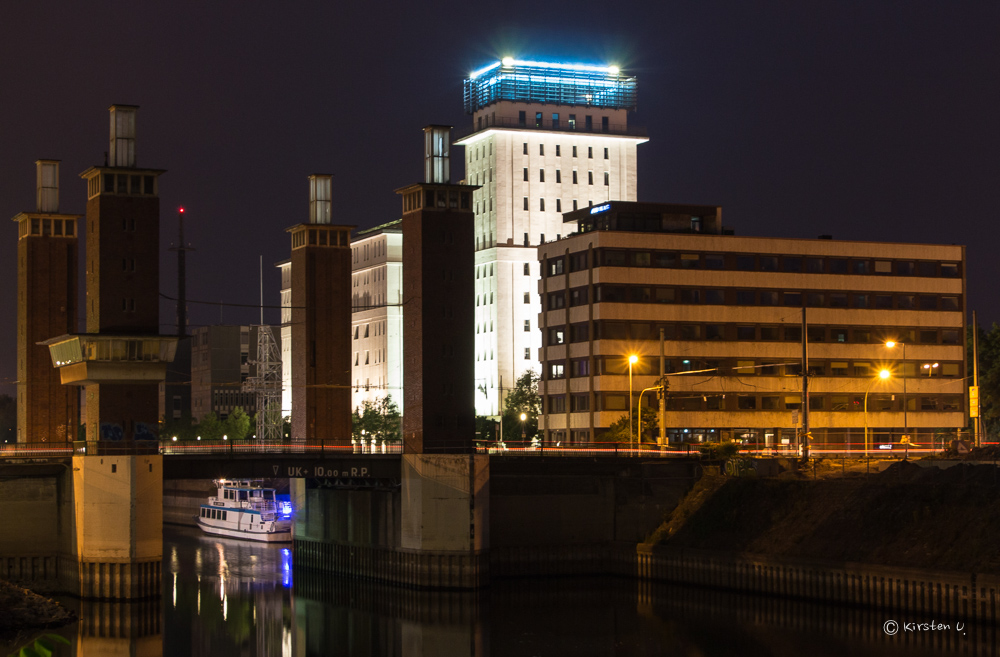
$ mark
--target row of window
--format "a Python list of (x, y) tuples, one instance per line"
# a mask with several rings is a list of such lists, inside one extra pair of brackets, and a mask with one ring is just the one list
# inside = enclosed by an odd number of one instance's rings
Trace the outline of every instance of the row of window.
[[(93, 197), (100, 193), (123, 195), (155, 195), (155, 176), (149, 175), (104, 173), (101, 178), (99, 183), (96, 175), (88, 180), (88, 198)], [(102, 187), (98, 188), (102, 181)]]
[[(795, 394), (693, 394), (686, 392), (674, 395), (668, 393), (665, 406), (668, 411), (782, 411), (801, 410), (802, 396)], [(593, 393), (593, 400), (590, 393), (570, 394), (567, 405), (567, 395), (546, 395), (542, 404), (547, 413), (583, 412), (592, 410), (599, 411), (627, 411), (629, 399), (628, 393)], [(850, 412), (864, 412), (864, 394), (809, 394), (809, 407), (811, 411)], [(940, 412), (957, 412), (964, 408), (964, 398), (960, 395), (908, 395), (905, 405), (907, 411)], [(868, 394), (868, 412), (902, 412), (904, 408), (903, 394), (876, 394)], [(655, 395), (650, 395), (644, 405), (655, 409), (657, 402)]]
[[(578, 184), (578, 171), (575, 169), (572, 170), (572, 184)], [(545, 181), (545, 169), (539, 169), (539, 182), (544, 183)], [(594, 183), (594, 171), (588, 171), (588, 184), (593, 185)], [(528, 167), (523, 167), (523, 181), (529, 181), (529, 176)], [(555, 183), (561, 183), (561, 170), (557, 169), (555, 171), (556, 180), (555, 178)], [(609, 186), (610, 172), (604, 172), (604, 184)]]
[[(675, 251), (634, 250), (614, 249), (595, 249), (595, 266), (646, 267), (717, 270), (831, 274), (856, 275), (887, 275), (956, 278), (961, 276), (960, 263), (929, 260), (900, 260), (857, 258), (739, 254), (688, 253)], [(570, 272), (588, 268), (587, 251), (568, 255)], [(547, 276), (563, 274), (563, 257), (548, 258)]]
[(225, 520), (227, 519), (227, 511), (223, 509), (206, 508), (202, 507), (200, 516), (203, 518)]
[[(550, 327), (546, 335), (546, 344), (552, 346), (566, 343), (587, 342), (593, 333), (593, 340), (630, 340), (635, 341), (658, 340), (662, 331), (665, 340), (783, 341), (802, 342), (801, 326), (789, 325), (714, 324), (607, 321), (594, 321), (592, 331), (588, 322)], [(961, 330), (951, 328), (858, 327), (852, 328), (810, 325), (807, 330), (807, 340), (812, 343), (828, 342), (833, 343), (878, 344), (890, 341), (906, 344), (961, 344)]]
[[(962, 375), (962, 362), (937, 362), (907, 361), (899, 363), (888, 359), (882, 363), (863, 360), (823, 360), (809, 359), (809, 376), (872, 378), (883, 368), (888, 366), (895, 377), (908, 378), (925, 377), (938, 378), (956, 378)], [(785, 376), (800, 377), (802, 373), (801, 361), (796, 359), (776, 360), (730, 359), (694, 359), (664, 358), (664, 369), (666, 373), (690, 373), (705, 376), (727, 376), (742, 377), (765, 376)], [(562, 360), (551, 360), (546, 362), (543, 374), (549, 380), (604, 375), (628, 375), (630, 367), (625, 356), (595, 356)], [(659, 357), (643, 357), (632, 365), (631, 369), (634, 376), (659, 375)]]
[[(31, 218), (30, 223), (30, 234), (38, 236), (62, 236), (71, 237), (75, 236), (76, 230), (76, 219), (47, 219)], [(23, 237), (29, 233), (29, 226), (28, 222), (20, 222), (19, 229), (19, 237)]]
[[(682, 288), (670, 286), (626, 285), (603, 284), (594, 286), (593, 302), (704, 305), (810, 307), (819, 308), (942, 311), (961, 311), (961, 298), (957, 295), (855, 292), (822, 290), (794, 290), (722, 288)], [(582, 287), (569, 290), (547, 293), (546, 308), (552, 310), (564, 308), (568, 299), (570, 307), (589, 303), (588, 287)]]

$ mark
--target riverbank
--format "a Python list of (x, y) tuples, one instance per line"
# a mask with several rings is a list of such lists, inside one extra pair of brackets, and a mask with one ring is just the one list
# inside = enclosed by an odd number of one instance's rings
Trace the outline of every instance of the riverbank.
[(76, 614), (54, 601), (43, 597), (28, 590), (5, 581), (0, 580), (0, 654), (5, 654), (17, 648), (43, 629), (60, 627), (77, 620)]

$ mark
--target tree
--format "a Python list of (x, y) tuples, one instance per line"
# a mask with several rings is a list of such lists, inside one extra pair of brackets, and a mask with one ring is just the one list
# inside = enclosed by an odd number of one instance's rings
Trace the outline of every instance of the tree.
[(175, 436), (180, 440), (194, 440), (196, 437), (196, 426), (191, 415), (186, 413), (180, 417), (181, 418), (165, 420), (160, 431), (160, 439), (169, 441)]
[(352, 435), (355, 440), (359, 440), (363, 437), (367, 442), (374, 438), (380, 445), (383, 441), (387, 444), (401, 443), (401, 415), (395, 402), (391, 399), (391, 395), (387, 395), (373, 402), (367, 400), (363, 402), (362, 406), (357, 408), (352, 415)]
[(983, 439), (995, 440), (1000, 431), (1000, 327), (995, 322), (988, 332), (979, 327), (968, 326), (966, 345), (970, 371), (966, 372), (969, 386), (973, 383), (971, 369), (974, 363), (972, 331), (978, 330), (980, 404), (980, 414), (982, 421), (984, 434)]
[[(638, 406), (632, 409), (632, 426), (633, 436), (629, 435), (629, 415), (625, 413), (609, 427), (608, 431), (603, 436), (602, 442), (610, 442), (631, 443), (636, 441), (639, 429), (638, 414)], [(638, 442), (656, 444), (659, 431), (658, 413), (656, 409), (647, 405), (642, 408), (642, 435)]]
[(504, 406), (502, 415), (503, 433), (503, 441), (508, 442), (518, 442), (522, 440), (522, 423), (520, 416), (523, 412), (526, 417), (524, 424), (524, 440), (530, 440), (538, 433), (538, 417), (541, 413), (541, 399), (538, 392), (539, 375), (532, 370), (528, 370), (517, 379), (514, 387), (510, 389), (504, 401)]
[(244, 440), (250, 432), (251, 423), (250, 418), (241, 407), (236, 407), (228, 416), (223, 423), (223, 433), (230, 440)]
[(200, 436), (202, 440), (221, 440), (223, 433), (223, 424), (214, 412), (210, 412), (199, 421), (195, 428), (196, 438)]

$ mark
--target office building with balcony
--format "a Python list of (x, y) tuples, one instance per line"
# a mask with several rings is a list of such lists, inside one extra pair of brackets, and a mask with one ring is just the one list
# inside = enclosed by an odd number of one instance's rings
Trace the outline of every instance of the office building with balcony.
[(615, 200), (635, 201), (637, 192), (636, 147), (647, 140), (644, 131), (628, 124), (628, 113), (636, 107), (636, 77), (625, 75), (617, 67), (523, 61), (506, 58), (471, 74), (464, 82), (465, 110), (472, 118), (472, 127), (459, 133), (454, 143), (465, 147), (466, 183), (480, 187), (474, 194), (476, 406), (477, 414), (496, 415), (501, 409), (502, 388), (511, 388), (519, 375), (538, 366), (540, 342), (536, 323), (539, 311), (537, 246), (566, 234), (562, 213)]
[(397, 220), (369, 229), (357, 231), (352, 239), (352, 328), (352, 408), (357, 409), (367, 401), (373, 403), (389, 395), (401, 411), (403, 411), (403, 356), (402, 351), (403, 329), (402, 278), (402, 220)]
[[(719, 207), (611, 202), (565, 214), (564, 238), (537, 247), (543, 276), (538, 288), (545, 305), (540, 318), (545, 442), (577, 444), (599, 441), (611, 425), (626, 414), (630, 403), (657, 410), (657, 387), (662, 371), (668, 383), (663, 424), (668, 442), (728, 440), (762, 448), (794, 448), (808, 411), (813, 446), (858, 451), (899, 444), (904, 435), (919, 447), (937, 445), (968, 425), (966, 391), (970, 374), (965, 353), (965, 250), (964, 246), (805, 239), (742, 237), (723, 231)], [(803, 342), (808, 344), (808, 404), (803, 397)], [(642, 440), (656, 442), (658, 436), (644, 428)], [(629, 385), (629, 355), (637, 355)], [(892, 374), (886, 380), (877, 374), (885, 368)]]

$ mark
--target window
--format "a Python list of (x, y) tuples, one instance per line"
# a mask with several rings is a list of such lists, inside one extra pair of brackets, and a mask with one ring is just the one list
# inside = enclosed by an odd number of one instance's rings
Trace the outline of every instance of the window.
[(588, 171), (588, 184), (593, 185), (593, 171)]
[(574, 199), (572, 202), (572, 207), (574, 211), (578, 209), (577, 205), (578, 201)]
[(524, 360), (530, 360), (530, 348), (524, 348)]
[(755, 271), (755, 257), (751, 255), (739, 255), (736, 260), (737, 270), (744, 271)]
[(919, 298), (919, 306), (921, 310), (937, 310), (937, 297), (930, 295), (921, 295)]
[(700, 258), (698, 254), (692, 254), (686, 253), (680, 255), (680, 262), (681, 268), (690, 269), (698, 268), (700, 262)]
[(724, 268), (724, 257), (720, 254), (705, 254), (704, 259), (705, 269), (715, 269), (720, 270)]
[(588, 147), (588, 158), (591, 159), (593, 158), (593, 147)]
[(548, 294), (548, 310), (557, 310), (565, 307), (565, 291), (560, 291), (558, 292), (553, 292)]
[(610, 176), (609, 172), (605, 172), (604, 175), (604, 184), (605, 186), (609, 186), (610, 182), (609, 181), (609, 176)]
[(525, 181), (529, 181), (528, 171), (528, 167), (524, 167), (523, 170), (523, 180)]
[(848, 363), (845, 361), (834, 361), (830, 363), (830, 372), (832, 376), (844, 376), (848, 375)]
[[(527, 142), (523, 142), (523, 154), (526, 155), (528, 154), (528, 146)], [(523, 126), (524, 117), (525, 113), (524, 112), (520, 112), (520, 116)]]
[(535, 127), (542, 127), (543, 116), (543, 112), (536, 112), (535, 119)]
[(846, 293), (830, 293), (828, 296), (829, 306), (833, 308), (848, 308), (848, 297)]
[(604, 158), (605, 160), (609, 159), (609, 148), (605, 147), (604, 150)]
[(561, 199), (556, 199), (556, 212), (561, 212)]
[(524, 332), (530, 332), (531, 328), (530, 327), (530, 320), (524, 320)]
[[(519, 115), (518, 119), (519, 123), (519, 126), (526, 126), (526, 111), (519, 111)], [(527, 146), (526, 142), (524, 146), (525, 150), (525, 155), (527, 152)]]
[(755, 396), (747, 395), (737, 395), (737, 405), (739, 410), (756, 410), (757, 406)]
[(755, 305), (756, 301), (756, 292), (753, 290), (736, 290), (736, 300), (738, 305)]
[(940, 268), (940, 275), (943, 277), (959, 277), (959, 265), (956, 263), (941, 263)]
[(743, 341), (751, 341), (755, 339), (755, 326), (737, 326), (737, 339)]
[(781, 297), (780, 297), (778, 292), (763, 290), (759, 292), (759, 305), (764, 306), (775, 306), (779, 305)]
[(721, 305), (725, 303), (724, 291), (720, 289), (708, 289), (704, 291), (704, 303), (709, 304)]
[(798, 257), (785, 257), (783, 260), (784, 272), (790, 272), (797, 273), (802, 271), (802, 259)]
[(585, 393), (583, 394), (575, 394), (571, 395), (571, 412), (577, 412), (587, 411), (590, 409), (589, 398), (589, 394)]
[(540, 211), (545, 211), (545, 202), (544, 198), (540, 198), (540, 205), (539, 207)]
[[(544, 156), (544, 144), (539, 144), (539, 154), (540, 156)], [(554, 116), (559, 116), (557, 115), (556, 115)]]
[(724, 339), (724, 332), (723, 325), (715, 324), (709, 324), (705, 326), (705, 339), (710, 340), (720, 340)]
[(565, 377), (565, 371), (563, 362), (559, 362), (555, 363), (549, 363), (549, 379), (561, 379)]
[(573, 307), (587, 304), (588, 298), (588, 288), (584, 287), (570, 289), (570, 306)]
[(778, 271), (778, 258), (774, 256), (760, 256), (759, 259), (760, 271)]
[(780, 331), (779, 327), (760, 327), (760, 339), (763, 341), (776, 341), (780, 339), (779, 335)]
[(848, 274), (848, 260), (844, 259), (829, 259), (829, 273), (834, 274)]
[(564, 259), (561, 257), (557, 257), (552, 259), (548, 261), (548, 276), (553, 276), (561, 274), (564, 272)]
[(574, 343), (589, 341), (589, 324), (585, 322), (584, 323), (574, 324), (571, 326), (570, 335), (570, 341)]
[[(561, 154), (561, 150), (560, 145), (557, 144), (555, 148), (555, 154), (558, 158)], [(558, 181), (558, 173), (557, 175), (557, 183)], [(557, 116), (559, 115), (554, 115)]]
[(809, 273), (824, 273), (824, 260), (821, 258), (805, 258), (805, 271)]
[(798, 292), (784, 292), (784, 305), (787, 306), (798, 307), (802, 306), (802, 294)]
[(867, 275), (870, 273), (871, 265), (870, 261), (866, 260), (852, 260), (850, 263), (851, 273), (859, 275)]
[(915, 267), (914, 262), (910, 261), (901, 261), (896, 263), (896, 274), (903, 276), (911, 276), (915, 274)]
[(556, 181), (557, 183), (561, 183), (561, 170), (557, 169), (556, 172)]
[(523, 268), (523, 275), (530, 276), (530, 264), (528, 263), (524, 263)]
[(523, 303), (528, 304), (530, 303), (530, 293), (526, 292), (523, 295)]
[[(526, 212), (529, 208), (528, 203), (528, 197), (526, 196), (524, 197), (523, 198), (523, 208)], [(527, 245), (527, 241), (526, 239), (526, 243)]]
[(571, 377), (581, 377), (589, 375), (589, 359), (585, 358), (575, 359), (571, 361)]
[(959, 310), (959, 301), (958, 297), (954, 296), (944, 296), (939, 299), (941, 304), (940, 309), (944, 311), (952, 311)]

